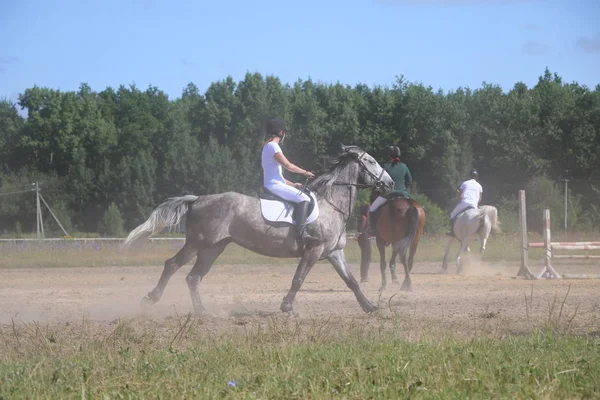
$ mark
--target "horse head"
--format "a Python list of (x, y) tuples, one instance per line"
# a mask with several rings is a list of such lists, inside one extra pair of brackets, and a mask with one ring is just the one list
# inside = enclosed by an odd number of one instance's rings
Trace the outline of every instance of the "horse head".
[(359, 166), (358, 179), (357, 183), (365, 185), (376, 189), (385, 195), (391, 192), (394, 186), (394, 182), (387, 172), (386, 172), (372, 156), (357, 146), (347, 146), (341, 143), (343, 156), (352, 162), (356, 162)]

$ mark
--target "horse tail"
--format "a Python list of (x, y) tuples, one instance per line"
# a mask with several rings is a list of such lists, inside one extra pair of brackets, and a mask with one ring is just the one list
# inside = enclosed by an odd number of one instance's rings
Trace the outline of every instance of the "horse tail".
[(498, 212), (496, 207), (492, 206), (483, 206), (480, 208), (484, 209), (490, 220), (492, 230), (493, 230), (497, 233), (498, 233), (502, 232), (500, 227), (501, 223), (498, 218)]
[(395, 250), (399, 253), (402, 261), (405, 261), (406, 255), (408, 249), (414, 241), (416, 237), (419, 225), (419, 214), (417, 208), (412, 205), (407, 211), (406, 215), (408, 220), (408, 231), (407, 235), (403, 238), (399, 240), (395, 246)]
[(130, 232), (123, 245), (124, 248), (128, 248), (135, 244), (140, 244), (154, 234), (165, 228), (177, 225), (188, 210), (188, 204), (197, 200), (199, 196), (189, 195), (178, 197), (170, 198), (161, 204), (154, 210), (146, 221)]

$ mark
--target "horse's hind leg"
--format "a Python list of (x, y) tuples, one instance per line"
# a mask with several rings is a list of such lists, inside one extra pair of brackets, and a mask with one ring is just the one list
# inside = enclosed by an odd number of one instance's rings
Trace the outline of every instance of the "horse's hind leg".
[(491, 224), (489, 224), (486, 220), (486, 224), (484, 227), (483, 231), (478, 232), (481, 241), (481, 245), (479, 254), (480, 260), (482, 260), (483, 254), (486, 250), (487, 244), (488, 239), (491, 232)]
[(457, 274), (461, 274), (463, 271), (463, 267), (461, 261), (461, 254), (466, 251), (465, 250), (468, 246), (468, 240), (466, 237), (462, 242), (460, 247), (457, 253), (456, 260), (457, 258)]
[(210, 270), (216, 260), (223, 251), (229, 242), (222, 242), (213, 247), (199, 250), (197, 259), (193, 267), (187, 276), (186, 281), (188, 285), (195, 314), (200, 316), (205, 310), (202, 304), (198, 289), (199, 284), (203, 278)]
[(198, 252), (197, 246), (192, 244), (188, 240), (175, 256), (167, 260), (166, 260), (162, 274), (156, 287), (143, 298), (142, 305), (149, 306), (154, 304), (160, 300), (169, 280), (176, 271), (183, 265), (190, 261)]
[(410, 247), (408, 259), (407, 259), (405, 254), (406, 252), (405, 250), (403, 251), (404, 255), (402, 258), (402, 263), (404, 267), (405, 273), (405, 278), (402, 285), (401, 290), (408, 291), (412, 291), (412, 283), (410, 275), (413, 266), (414, 256), (415, 256), (418, 243), (418, 238)]
[(392, 280), (392, 284), (398, 284), (398, 281), (396, 267), (396, 260), (398, 255), (398, 251), (394, 250), (392, 250), (392, 254), (390, 260), (389, 266)]
[(442, 266), (442, 271), (443, 273), (447, 273), (448, 267), (448, 257), (449, 251), (453, 241), (454, 241), (454, 237), (450, 237), (448, 241), (444, 255)]
[(487, 241), (487, 237), (482, 237), (481, 240), (480, 256), (481, 258), (483, 254), (486, 249)]

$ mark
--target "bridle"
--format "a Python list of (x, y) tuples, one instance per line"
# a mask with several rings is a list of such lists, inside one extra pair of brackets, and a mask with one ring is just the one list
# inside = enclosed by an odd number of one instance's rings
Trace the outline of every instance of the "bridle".
[(349, 196), (350, 200), (348, 204), (348, 212), (347, 214), (334, 204), (327, 199), (326, 201), (337, 211), (345, 217), (345, 225), (351, 217), (352, 205), (352, 188), (370, 188), (379, 189), (383, 187), (384, 183), (381, 178), (382, 178), (385, 171), (383, 168), (379, 176), (378, 176), (371, 172), (364, 162), (363, 158), (366, 153), (364, 150), (356, 160), (362, 170), (368, 174), (375, 182), (374, 184), (362, 184), (347, 182), (334, 182), (333, 185), (343, 186), (347, 186), (349, 191)]
[(385, 171), (383, 168), (379, 176), (376, 175), (368, 169), (363, 160), (363, 156), (367, 153), (363, 151), (356, 161), (364, 172), (365, 172), (376, 182), (373, 184), (362, 184), (346, 182), (335, 182), (332, 184), (337, 185), (361, 188), (372, 188), (379, 189), (383, 187), (384, 183), (381, 178), (382, 178)]

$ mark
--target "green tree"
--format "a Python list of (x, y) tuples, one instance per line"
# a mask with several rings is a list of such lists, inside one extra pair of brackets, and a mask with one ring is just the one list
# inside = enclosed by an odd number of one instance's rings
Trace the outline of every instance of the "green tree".
[(111, 203), (105, 212), (100, 222), (100, 232), (105, 235), (109, 237), (123, 237), (125, 233), (124, 230), (123, 219), (120, 211), (118, 207), (113, 203)]

